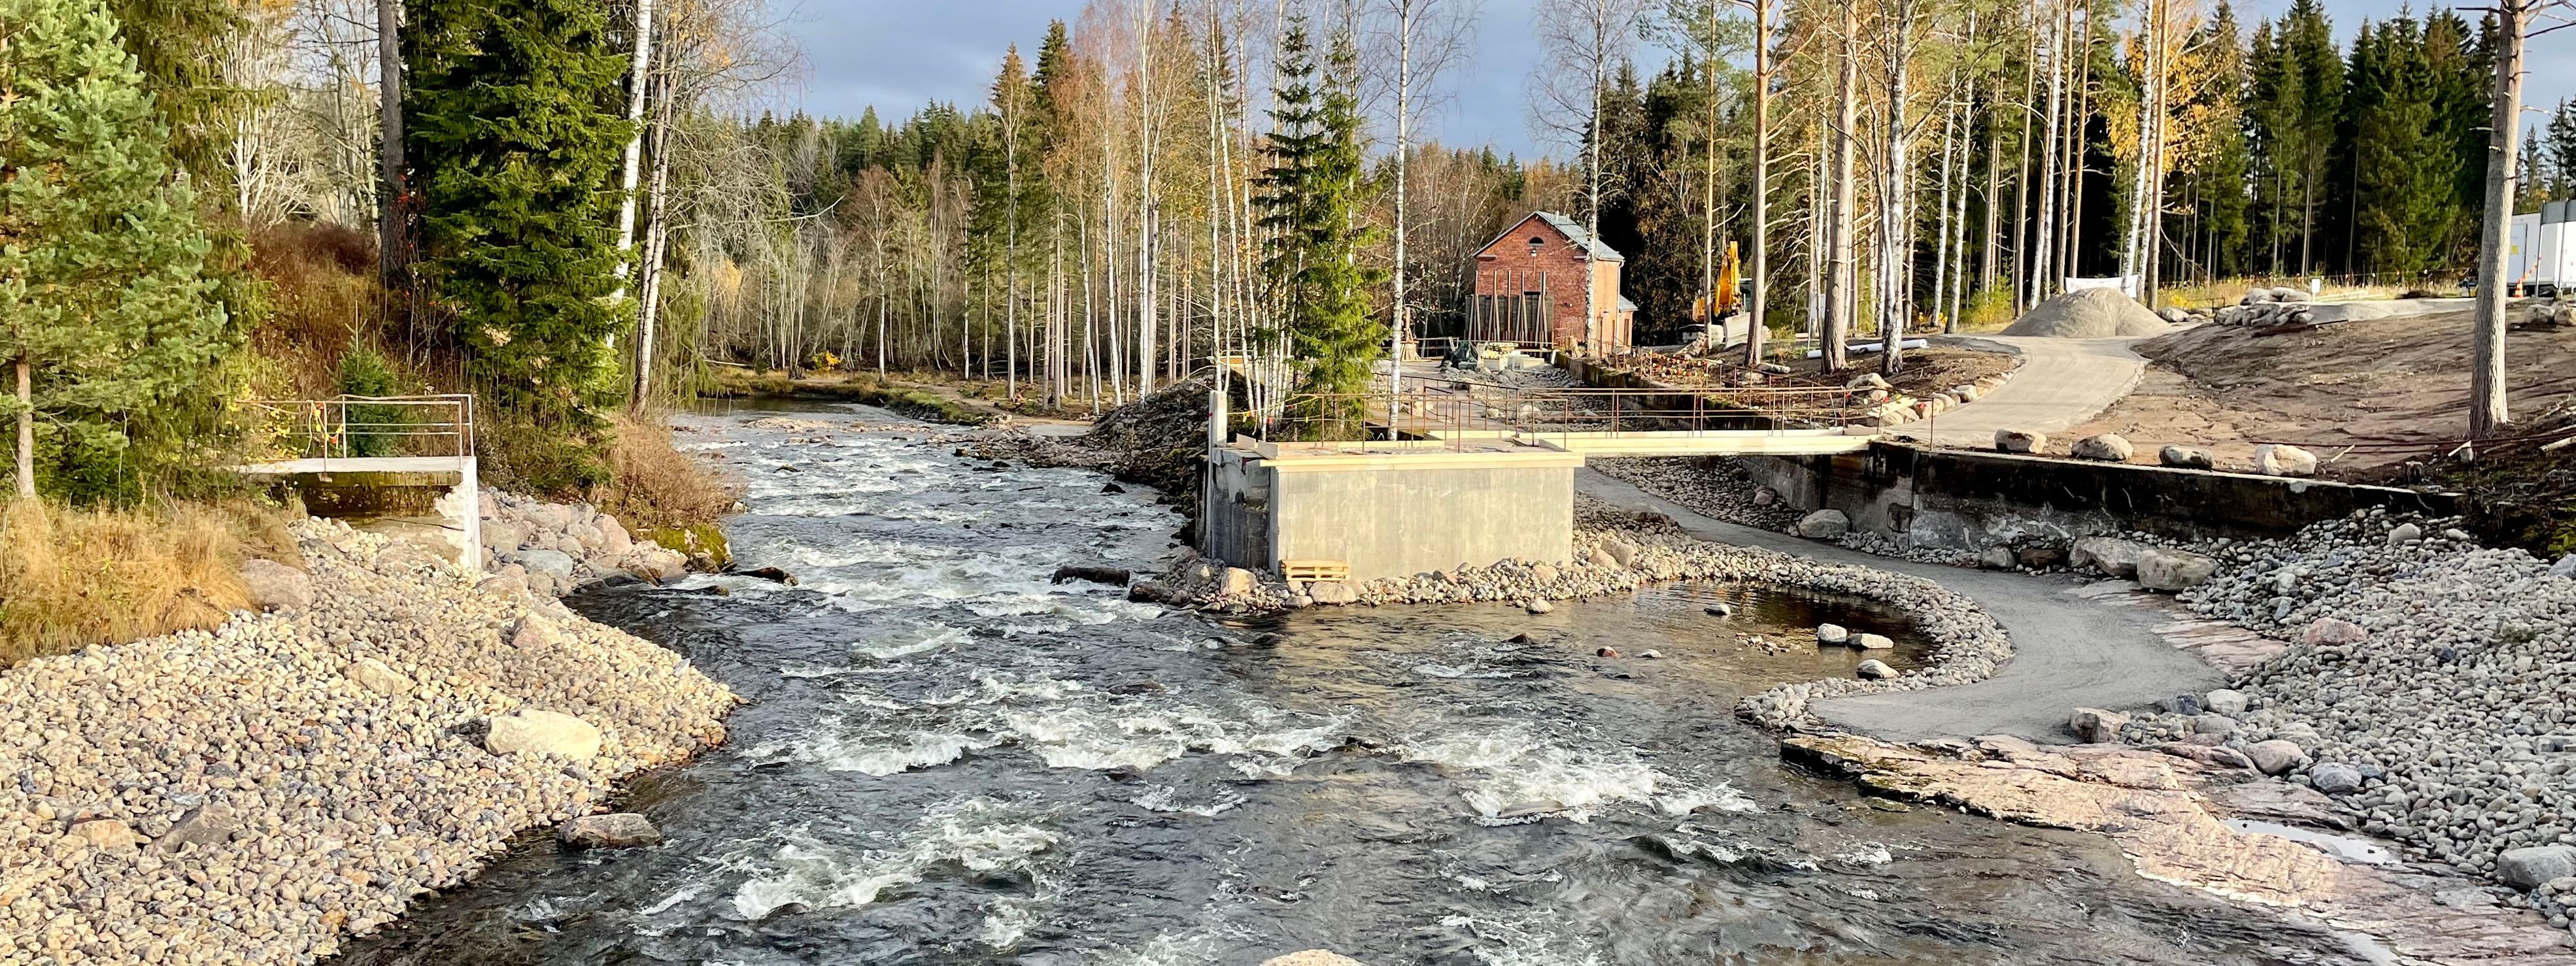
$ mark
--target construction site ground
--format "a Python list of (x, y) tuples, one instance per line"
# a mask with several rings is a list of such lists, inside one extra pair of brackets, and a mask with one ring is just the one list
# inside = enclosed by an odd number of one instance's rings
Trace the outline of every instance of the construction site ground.
[[(2381, 481), (2396, 464), (2449, 450), (2465, 438), (2471, 330), (2469, 313), (2460, 311), (2409, 317), (2341, 322), (2291, 334), (2263, 336), (2253, 327), (2204, 324), (2133, 345), (2150, 363), (2137, 389), (2091, 420), (2070, 429), (2049, 447), (2056, 452), (2081, 436), (2116, 432), (2135, 445), (2134, 462), (2155, 463), (2161, 446), (2175, 444), (2211, 449), (2221, 468), (2249, 467), (2257, 443), (2291, 443), (2310, 450), (2324, 460), (2321, 476)], [(2576, 329), (2509, 331), (2506, 344), (2510, 408), (2520, 416), (2539, 416), (2576, 389)], [(2509, 320), (2521, 322), (2529, 310), (2516, 307)]]
[[(1892, 387), (1905, 394), (1921, 397), (2013, 369), (2021, 363), (2017, 355), (1955, 346), (1932, 346), (1904, 352), (1904, 373), (1888, 379)], [(1659, 354), (1641, 356), (1632, 363), (1641, 374), (1673, 386), (1727, 385), (1730, 378), (1741, 372), (1740, 353), (1731, 352), (1723, 356), (1696, 358)], [(1852, 356), (1850, 369), (1838, 378), (1824, 373), (1820, 360), (1803, 359), (1788, 363), (1792, 369), (1791, 382), (1838, 385), (1860, 372), (1879, 372), (1882, 357), (1872, 354)]]

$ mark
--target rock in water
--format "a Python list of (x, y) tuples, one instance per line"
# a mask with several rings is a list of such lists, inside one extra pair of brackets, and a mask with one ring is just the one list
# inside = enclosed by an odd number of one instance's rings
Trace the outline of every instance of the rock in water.
[(2179, 591), (2196, 586), (2208, 580), (2216, 572), (2218, 561), (2205, 555), (2176, 550), (2154, 549), (2139, 559), (2136, 566), (2137, 578), (2142, 586), (2152, 590)]
[(1849, 639), (1849, 633), (1847, 629), (1837, 624), (1825, 623), (1817, 626), (1814, 632), (1816, 640), (1821, 644), (1839, 645), (1847, 643)]
[(2214, 468), (2214, 456), (2209, 450), (2177, 445), (2166, 445), (2159, 450), (2159, 463), (2165, 467), (2208, 470)]
[(1318, 949), (1296, 952), (1266, 960), (1259, 966), (1367, 966), (1360, 961), (1338, 954)]
[(2507, 850), (2497, 857), (2496, 872), (2498, 879), (2515, 888), (2527, 891), (2558, 878), (2576, 875), (2576, 845), (2553, 844)]
[(1850, 530), (1849, 517), (1840, 510), (1826, 509), (1816, 511), (1801, 519), (1797, 526), (1797, 535), (1810, 539), (1833, 539), (1844, 535)]
[(1854, 671), (1859, 678), (1873, 680), (1893, 678), (1899, 674), (1892, 667), (1876, 659), (1863, 660)]
[(1051, 577), (1050, 584), (1060, 584), (1073, 580), (1123, 587), (1130, 581), (1131, 573), (1126, 569), (1103, 566), (1083, 565), (1066, 565), (1058, 568)]
[(2078, 439), (2072, 448), (2072, 455), (2079, 459), (2126, 463), (2134, 453), (2134, 447), (2122, 436), (2107, 433)]
[(1997, 451), (2009, 453), (2036, 453), (2044, 450), (2048, 438), (2045, 433), (2004, 429), (1998, 429), (1994, 437), (1994, 447)]
[(243, 564), (240, 573), (245, 586), (254, 602), (265, 609), (294, 610), (309, 606), (312, 601), (311, 579), (303, 572), (274, 561), (263, 559), (251, 559)]
[(2342, 795), (2357, 791), (2362, 787), (2363, 777), (2358, 769), (2348, 764), (2328, 762), (2315, 765), (2308, 772), (2312, 785), (2317, 791), (2332, 795)]
[(2092, 708), (2075, 708), (2070, 717), (2069, 727), (2079, 740), (2088, 743), (2114, 743), (2118, 741), (2118, 732), (2128, 721), (2128, 716), (2107, 710)]
[(627, 848), (657, 844), (663, 839), (658, 829), (644, 816), (634, 813), (612, 813), (578, 817), (561, 825), (558, 830), (559, 841), (568, 846), (579, 849), (608, 848)]
[(551, 755), (584, 763), (597, 755), (603, 738), (597, 728), (579, 718), (561, 713), (530, 709), (524, 709), (514, 715), (491, 718), (484, 743), (487, 750), (495, 754), (533, 753)]
[(1334, 581), (1322, 581), (1308, 584), (1306, 589), (1309, 596), (1315, 603), (1327, 605), (1347, 605), (1357, 603), (1358, 599), (1357, 590), (1346, 582)]
[(2257, 447), (2254, 460), (2256, 471), (2266, 475), (2289, 477), (2311, 477), (2315, 475), (2318, 463), (2317, 458), (2306, 450), (2286, 444), (2265, 444)]
[(798, 582), (794, 576), (781, 568), (773, 566), (766, 566), (754, 569), (738, 571), (738, 575), (776, 582), (788, 586), (796, 586)]
[(1224, 596), (1243, 596), (1251, 594), (1257, 587), (1258, 579), (1251, 571), (1242, 568), (1228, 567), (1222, 573), (1219, 593)]
[(1705, 612), (1710, 615), (1720, 617), (1727, 617), (1732, 615), (1731, 605), (1722, 602), (1709, 605), (1705, 608)]
[(1864, 650), (1883, 650), (1895, 648), (1894, 642), (1888, 637), (1873, 633), (1861, 633), (1852, 636), (1849, 641), (1854, 647)]
[(1527, 613), (1535, 615), (1553, 612), (1553, 605), (1543, 599), (1532, 599), (1524, 602), (1524, 608)]
[(2287, 774), (2307, 758), (2306, 753), (2298, 744), (2285, 740), (2274, 739), (2255, 743), (2243, 749), (2259, 771), (2265, 774), (2277, 776)]

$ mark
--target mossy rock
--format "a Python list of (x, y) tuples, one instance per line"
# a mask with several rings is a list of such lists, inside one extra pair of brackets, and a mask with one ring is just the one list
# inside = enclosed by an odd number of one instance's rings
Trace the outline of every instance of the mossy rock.
[(712, 522), (701, 522), (684, 526), (654, 529), (646, 535), (649, 541), (660, 547), (678, 552), (693, 558), (703, 553), (721, 567), (731, 561), (728, 543), (720, 528)]

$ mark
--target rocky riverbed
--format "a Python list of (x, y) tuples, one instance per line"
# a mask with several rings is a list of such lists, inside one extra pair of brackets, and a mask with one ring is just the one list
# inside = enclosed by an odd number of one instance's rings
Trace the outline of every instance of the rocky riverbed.
[(734, 696), (667, 649), (577, 617), (512, 574), (472, 582), (432, 551), (325, 520), (297, 524), (304, 568), (255, 561), (246, 576), (271, 611), (241, 614), (213, 632), (189, 632), (35, 660), (0, 674), (0, 881), (0, 964), (300, 963), (331, 954), (343, 940), (394, 919), (416, 895), (459, 884), (521, 831), (591, 814), (624, 776), (681, 761), (722, 740)]

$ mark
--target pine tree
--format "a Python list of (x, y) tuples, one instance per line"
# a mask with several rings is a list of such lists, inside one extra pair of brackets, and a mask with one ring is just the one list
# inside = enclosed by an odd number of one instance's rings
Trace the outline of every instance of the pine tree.
[(616, 289), (614, 230), (618, 197), (611, 184), (630, 126), (623, 120), (625, 55), (612, 41), (604, 5), (586, 0), (411, 0), (402, 39), (407, 73), (405, 147), (421, 203), (419, 277), (433, 311), (443, 314), (452, 336), (466, 350), (468, 372), (494, 401), (545, 421), (569, 416), (609, 385), (606, 344), (619, 323), (606, 298)]
[(18, 492), (46, 491), (76, 499), (133, 499), (195, 455), (180, 448), (201, 443), (164, 415), (208, 379), (235, 345), (232, 329), (202, 270), (210, 245), (187, 189), (173, 184), (163, 145), (168, 137), (131, 56), (117, 43), (117, 23), (100, 0), (0, 0), (0, 357), (13, 361), (15, 395), (2, 405), (18, 419)]
[(1355, 43), (1347, 32), (1337, 32), (1330, 42), (1325, 73), (1320, 80), (1303, 16), (1292, 18), (1281, 39), (1270, 137), (1272, 158), (1262, 177), (1261, 223), (1270, 233), (1265, 262), (1302, 375), (1301, 392), (1328, 396), (1309, 415), (1318, 418), (1319, 427), (1345, 431), (1361, 417), (1365, 406), (1355, 395), (1367, 389), (1372, 365), (1384, 351), (1368, 307), (1368, 293), (1383, 273), (1360, 265), (1359, 256), (1374, 234), (1359, 216), (1364, 208), (1359, 106), (1353, 84), (1357, 75)]
[(2548, 156), (2550, 165), (2556, 173), (2556, 198), (2561, 199), (2576, 199), (2576, 101), (2562, 100), (2547, 125)]

